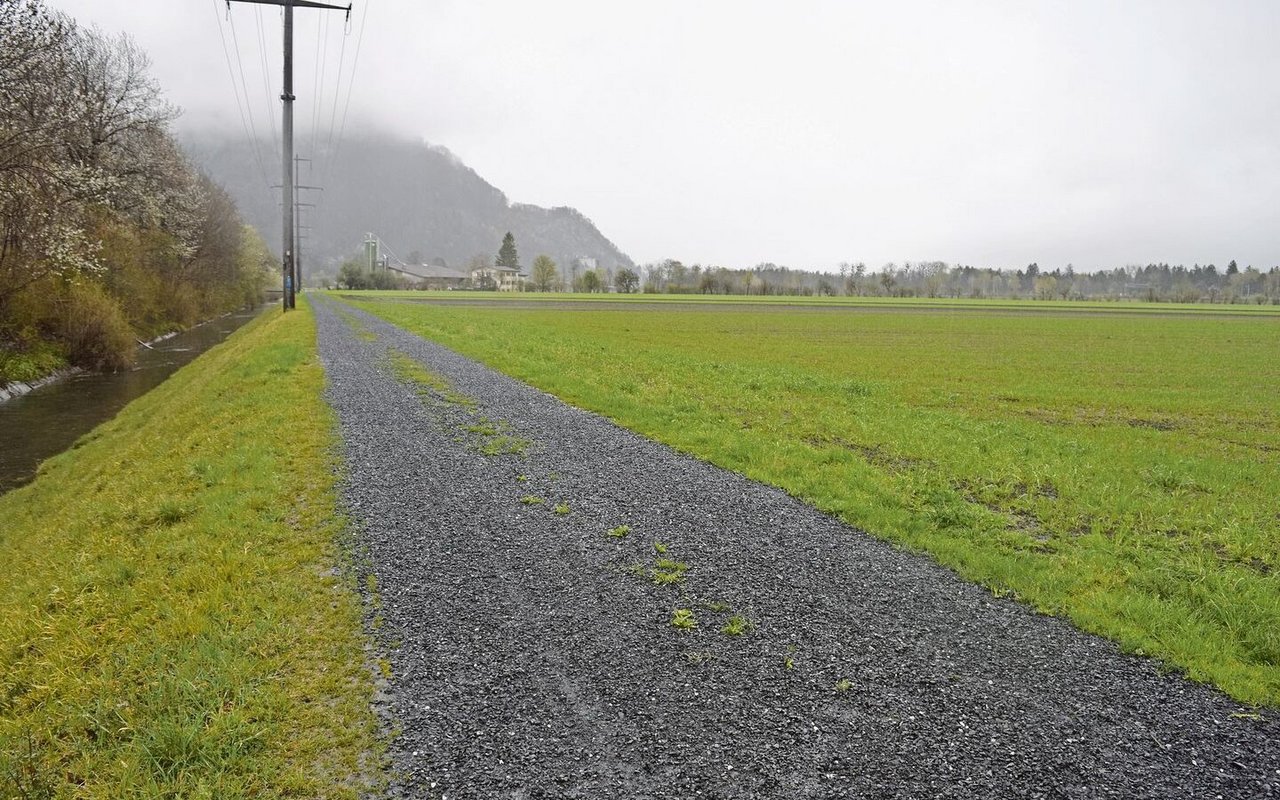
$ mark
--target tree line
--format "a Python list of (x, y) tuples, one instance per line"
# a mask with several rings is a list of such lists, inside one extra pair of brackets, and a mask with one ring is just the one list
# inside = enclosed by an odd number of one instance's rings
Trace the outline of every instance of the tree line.
[[(1016, 270), (950, 264), (939, 261), (888, 263), (873, 272), (862, 262), (843, 262), (836, 273), (796, 269), (765, 262), (744, 270), (696, 264), (688, 266), (674, 259), (642, 265), (638, 290), (648, 293), (732, 294), (753, 295), (874, 296), (940, 298), (993, 298), (1055, 300), (1109, 300), (1128, 299), (1158, 302), (1183, 302), (1280, 304), (1280, 266), (1264, 272), (1251, 266), (1240, 269), (1234, 260), (1221, 269), (1214, 265), (1175, 266), (1161, 263), (1084, 273), (1071, 267), (1043, 270), (1035, 263)], [(624, 271), (601, 274), (601, 281), (615, 281)]]
[[(1242, 270), (1233, 259), (1221, 271), (1213, 264), (1186, 267), (1159, 263), (1086, 273), (1071, 267), (1042, 270), (1036, 262), (1016, 271), (954, 264), (938, 261), (888, 263), (873, 272), (862, 262), (842, 262), (835, 273), (790, 268), (766, 262), (747, 269), (685, 264), (673, 259), (644, 264), (637, 270), (628, 267), (610, 268), (597, 266), (592, 259), (575, 259), (563, 266), (545, 254), (536, 255), (521, 288), (526, 291), (596, 293), (600, 292), (686, 294), (829, 296), (871, 296), (937, 298), (1068, 300), (1138, 300), (1154, 302), (1280, 304), (1280, 266), (1263, 272), (1249, 265)], [(413, 281), (387, 271), (367, 271), (357, 259), (347, 259), (338, 276), (338, 286), (354, 289), (407, 289), (416, 286)], [(462, 288), (493, 289), (497, 286), (473, 276), (493, 265), (522, 270), (514, 237), (509, 231), (504, 237), (496, 258), (480, 253), (471, 259), (465, 273), (472, 276)], [(410, 261), (422, 259), (414, 252)]]
[(599, 292), (732, 295), (865, 296), (933, 298), (1069, 300), (1137, 300), (1155, 302), (1280, 304), (1280, 266), (1263, 272), (1249, 265), (1241, 270), (1233, 260), (1222, 270), (1212, 264), (1190, 267), (1153, 264), (1086, 273), (1070, 267), (1043, 270), (1034, 262), (1024, 269), (1010, 270), (949, 264), (938, 261), (887, 263), (874, 272), (861, 263), (843, 262), (835, 273), (791, 268), (766, 262), (744, 269), (684, 264), (674, 258), (642, 265), (639, 269), (591, 267), (578, 261), (563, 267), (543, 254), (534, 259), (526, 289), (543, 292)]
[[(862, 262), (842, 262), (835, 273), (791, 268), (766, 262), (747, 269), (685, 264), (673, 259), (645, 264), (638, 269), (600, 267), (588, 259), (576, 259), (563, 266), (544, 254), (536, 256), (522, 288), (539, 292), (598, 292), (686, 294), (826, 296), (872, 296), (936, 298), (1068, 300), (1138, 300), (1154, 302), (1280, 304), (1280, 266), (1264, 272), (1250, 265), (1241, 270), (1233, 259), (1221, 271), (1215, 264), (1187, 266), (1162, 263), (1078, 273), (1072, 266), (1043, 271), (1036, 262), (1023, 269), (1008, 270), (931, 261), (888, 263), (873, 272)], [(480, 254), (468, 266), (471, 273), (493, 264), (520, 269), (514, 240), (508, 232), (495, 260)], [(380, 276), (358, 275), (359, 265), (352, 264), (348, 284), (353, 288), (408, 288), (413, 284), (388, 275)], [(476, 283), (469, 288), (487, 288)]]
[(149, 58), (130, 38), (82, 28), (66, 15), (46, 9), (41, 0), (0, 0), (0, 380), (28, 379), (67, 363), (94, 369), (118, 368), (131, 362), (137, 340), (187, 326), (228, 311), (262, 302), (274, 260), (258, 234), (244, 225), (227, 193), (192, 166), (171, 135), (170, 124), (178, 114), (149, 74)]

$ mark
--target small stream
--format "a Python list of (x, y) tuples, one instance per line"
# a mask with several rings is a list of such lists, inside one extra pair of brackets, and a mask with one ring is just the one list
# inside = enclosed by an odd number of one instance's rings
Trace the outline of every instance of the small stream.
[(40, 462), (67, 449), (81, 436), (116, 415), (126, 404), (154, 388), (178, 369), (223, 340), (260, 312), (254, 310), (238, 312), (220, 317), (147, 347), (140, 347), (134, 368), (116, 373), (86, 373), (74, 375), (0, 404), (0, 494), (32, 480)]

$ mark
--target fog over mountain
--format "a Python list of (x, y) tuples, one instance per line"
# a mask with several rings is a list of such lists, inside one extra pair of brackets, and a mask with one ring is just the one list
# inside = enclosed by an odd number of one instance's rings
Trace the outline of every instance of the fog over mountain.
[[(521, 202), (580, 207), (635, 259), (749, 267), (761, 262), (832, 271), (843, 261), (942, 261), (991, 267), (1096, 270), (1150, 263), (1280, 266), (1275, 210), (1280, 199), (1280, 49), (1273, 45), (1280, 18), (1277, 0), (1074, 0), (1031, 0), (779, 3), (768, 0), (659, 0), (634, 5), (570, 0), (526, 4), (502, 0), (356, 0), (350, 21), (338, 12), (301, 9), (295, 19), (295, 108), (299, 127), (344, 130), (344, 119), (446, 145), (493, 184)], [(168, 99), (185, 110), (180, 128), (204, 132), (216, 126), (246, 137), (278, 138), (282, 68), (280, 10), (248, 2), (148, 0), (48, 0), (49, 4), (108, 32), (126, 31), (146, 50)]]
[[(546, 254), (565, 266), (576, 258), (589, 258), (606, 268), (634, 266), (629, 256), (618, 249), (585, 215), (570, 207), (545, 208), (513, 202), (445, 148), (377, 131), (348, 135), (337, 158), (318, 147), (314, 162), (299, 162), (299, 184), (322, 185), (323, 191), (301, 191), (301, 199), (316, 206), (304, 208), (302, 222), (310, 227), (302, 254), (308, 274), (321, 270), (332, 273), (337, 262), (359, 252), (366, 233), (375, 233), (392, 255), (406, 261), (443, 261), (450, 266), (463, 266), (475, 255), (494, 256), (506, 231), (514, 233), (523, 266), (530, 265), (537, 254)], [(197, 163), (232, 194), (242, 213), (278, 250), (281, 225), (278, 167), (277, 156), (265, 145), (256, 154), (249, 139), (231, 134), (187, 132), (183, 143)]]

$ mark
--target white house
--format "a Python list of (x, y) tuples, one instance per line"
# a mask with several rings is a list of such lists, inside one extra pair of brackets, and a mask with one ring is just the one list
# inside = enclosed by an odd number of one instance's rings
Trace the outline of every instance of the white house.
[(473, 286), (479, 288), (492, 282), (496, 287), (498, 291), (519, 291), (528, 276), (514, 268), (498, 266), (486, 266), (472, 269), (471, 274)]

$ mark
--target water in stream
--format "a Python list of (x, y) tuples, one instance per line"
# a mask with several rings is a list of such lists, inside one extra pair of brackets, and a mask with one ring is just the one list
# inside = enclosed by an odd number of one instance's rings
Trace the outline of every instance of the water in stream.
[(0, 404), (0, 494), (32, 480), (40, 462), (70, 447), (79, 437), (113, 416), (129, 402), (154, 388), (175, 371), (221, 341), (256, 315), (259, 311), (244, 311), (221, 317), (152, 345), (151, 349), (140, 347), (136, 364), (132, 369), (115, 373), (75, 375)]

